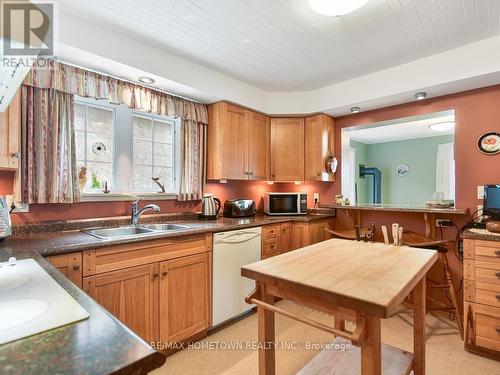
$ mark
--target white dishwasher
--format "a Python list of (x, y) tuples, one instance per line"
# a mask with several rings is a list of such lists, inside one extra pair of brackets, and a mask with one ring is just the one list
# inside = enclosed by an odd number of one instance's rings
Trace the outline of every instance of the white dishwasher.
[(216, 233), (213, 237), (213, 320), (212, 327), (215, 327), (248, 311), (254, 306), (245, 303), (245, 297), (255, 288), (255, 281), (241, 276), (241, 267), (250, 263), (255, 262), (261, 259), (261, 227), (257, 227), (233, 231)]

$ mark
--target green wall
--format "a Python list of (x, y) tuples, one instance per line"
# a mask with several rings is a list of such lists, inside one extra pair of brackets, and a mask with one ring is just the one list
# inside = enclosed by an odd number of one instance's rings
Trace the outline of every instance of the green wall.
[[(408, 140), (388, 142), (373, 144), (364, 144), (359, 142), (351, 141), (351, 147), (356, 149), (356, 161), (358, 193), (358, 203), (372, 203), (372, 177), (368, 176), (363, 179), (359, 177), (359, 164), (363, 164), (367, 167), (376, 167), (382, 171), (382, 204), (423, 204), (426, 200), (430, 199), (435, 191), (437, 149), (439, 144), (454, 142), (454, 135), (439, 136)], [(396, 176), (395, 169), (398, 164), (407, 164), (411, 172), (405, 177)]]

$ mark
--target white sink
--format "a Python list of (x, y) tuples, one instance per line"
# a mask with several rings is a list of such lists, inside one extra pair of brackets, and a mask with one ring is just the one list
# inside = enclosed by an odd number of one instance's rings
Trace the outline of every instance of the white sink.
[(34, 320), (44, 314), (50, 307), (48, 302), (40, 299), (21, 299), (17, 300), (0, 302), (0, 331), (12, 328)]
[(19, 339), (59, 327), (71, 323), (88, 318), (89, 314), (33, 259), (26, 259), (11, 263), (0, 263), (0, 345)]

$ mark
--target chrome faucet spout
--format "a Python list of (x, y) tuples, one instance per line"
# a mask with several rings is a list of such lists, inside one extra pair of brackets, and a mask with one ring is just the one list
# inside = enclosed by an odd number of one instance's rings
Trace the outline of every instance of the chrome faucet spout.
[(132, 203), (131, 211), (131, 224), (133, 225), (137, 225), (142, 214), (147, 211), (151, 210), (155, 212), (160, 212), (160, 208), (158, 205), (154, 204), (150, 204), (145, 206), (141, 209), (139, 209), (139, 202), (143, 199), (138, 199)]

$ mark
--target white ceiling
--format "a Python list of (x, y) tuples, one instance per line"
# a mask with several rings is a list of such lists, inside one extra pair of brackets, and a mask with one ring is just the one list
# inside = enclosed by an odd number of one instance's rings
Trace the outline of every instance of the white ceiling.
[(134, 38), (178, 55), (267, 91), (298, 91), (315, 89), (375, 72), (455, 48), (500, 34), (500, 0), (370, 0), (366, 6), (344, 17), (334, 18), (317, 15), (310, 10), (306, 0), (182, 0), (151, 0), (147, 1), (129, 0), (59, 0), (61, 10), (72, 13)]
[(431, 137), (454, 134), (456, 129), (451, 129), (447, 131), (439, 132), (430, 129), (429, 125), (441, 122), (455, 122), (455, 115), (446, 113), (430, 114), (424, 118), (412, 118), (408, 119), (392, 120), (388, 122), (367, 125), (360, 127), (343, 129), (343, 130), (349, 134), (351, 140), (367, 144), (371, 144), (411, 139)]

